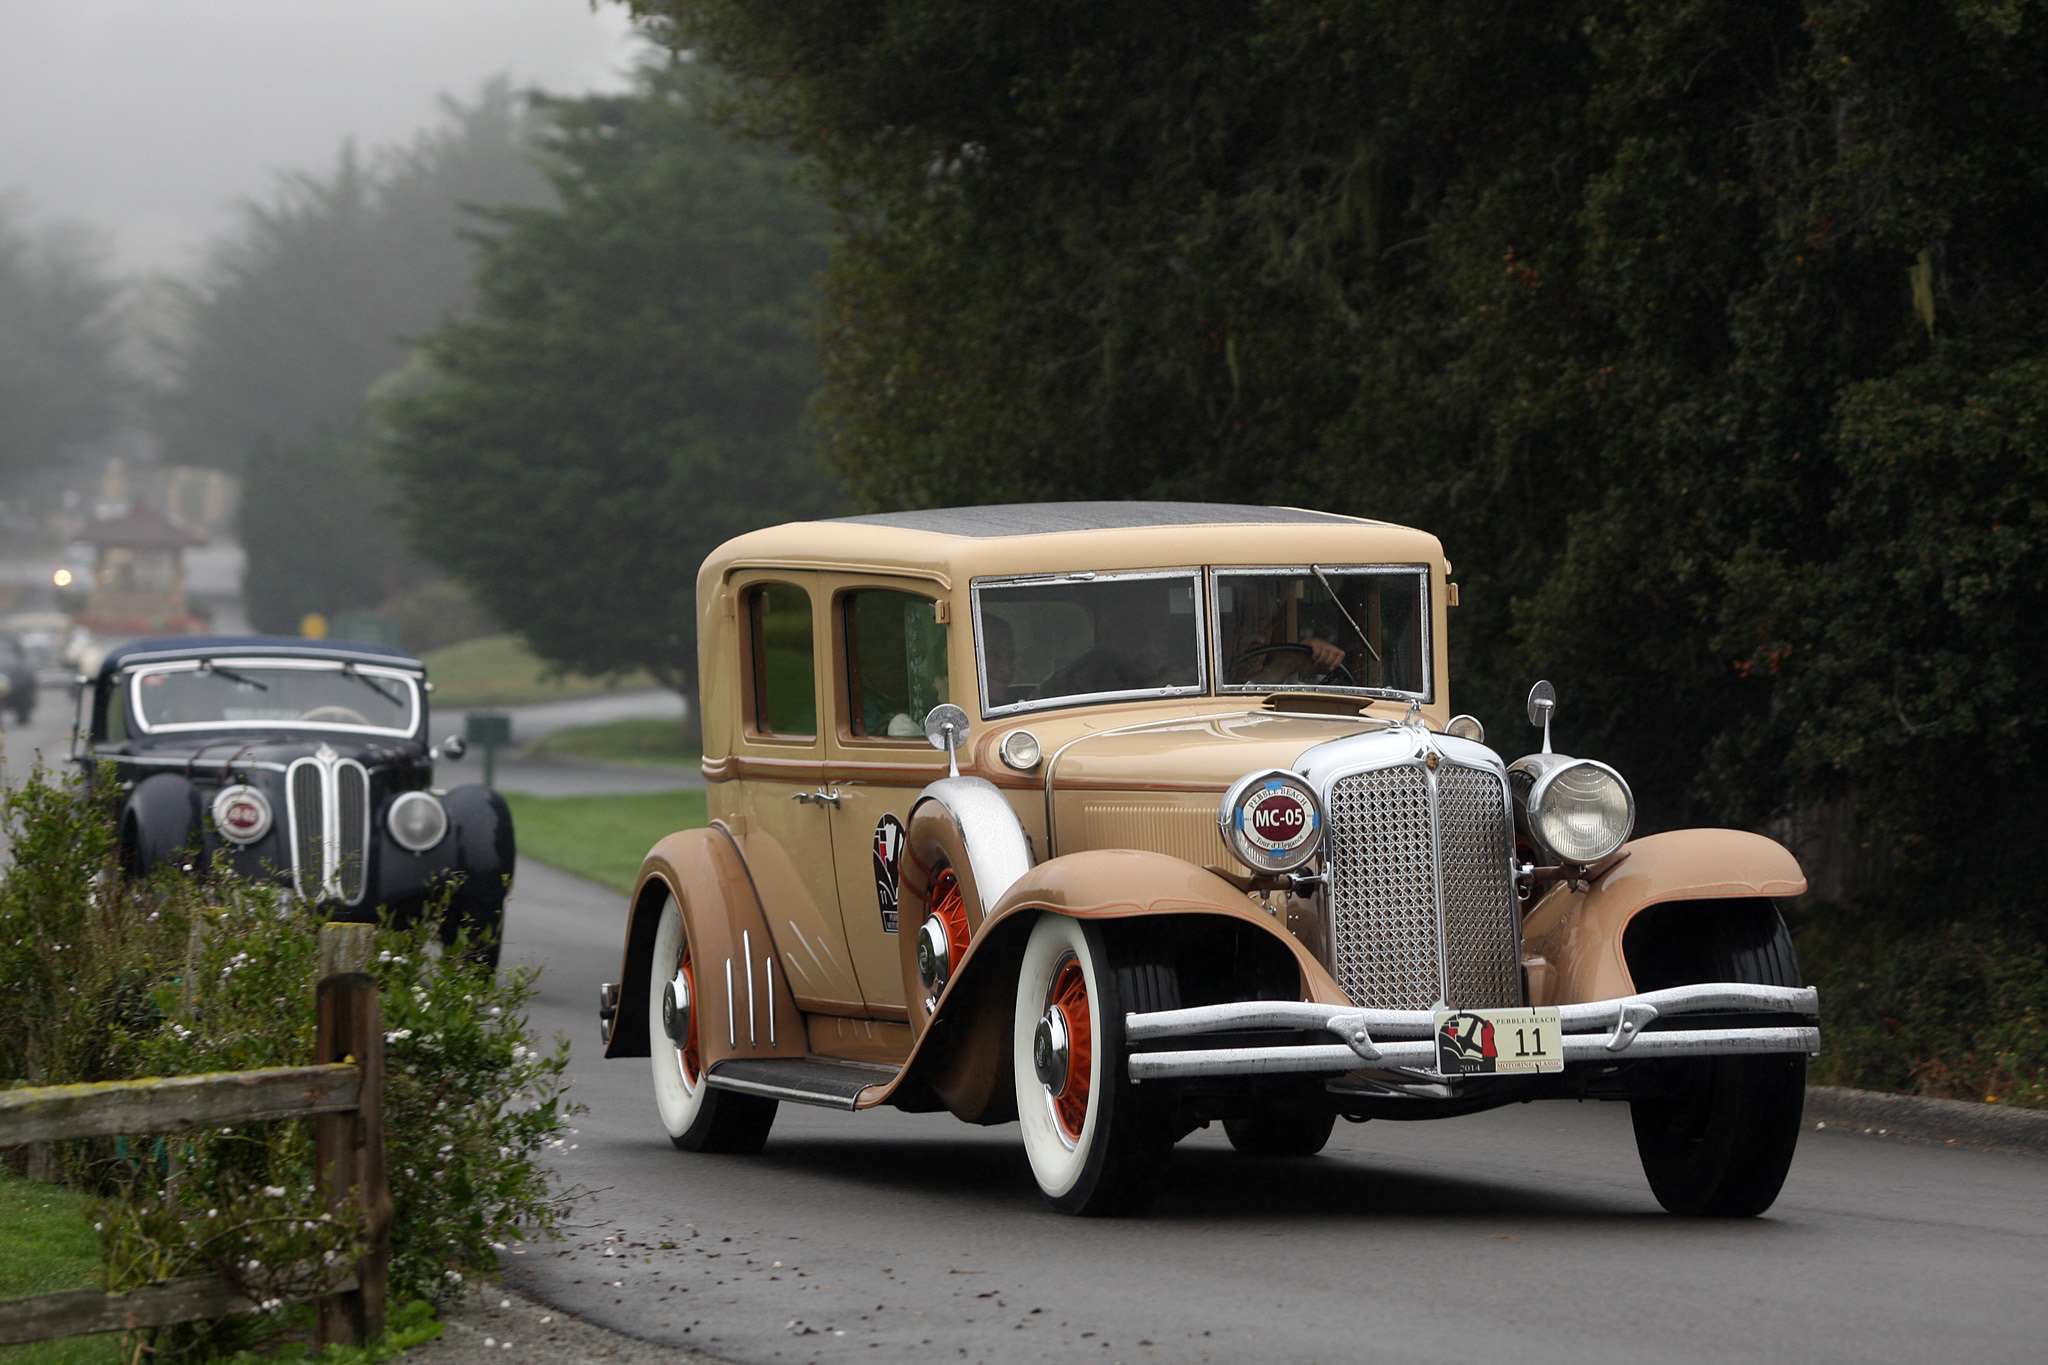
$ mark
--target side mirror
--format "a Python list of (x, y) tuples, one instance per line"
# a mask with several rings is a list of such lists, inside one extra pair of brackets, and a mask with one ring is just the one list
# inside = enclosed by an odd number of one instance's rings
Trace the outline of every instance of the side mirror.
[(459, 735), (450, 734), (438, 747), (430, 750), (429, 757), (436, 760), (444, 758), (451, 760), (460, 760), (467, 751), (467, 742)]
[(1540, 680), (1532, 686), (1528, 696), (1528, 716), (1531, 724), (1543, 730), (1543, 754), (1552, 753), (1550, 730), (1550, 722), (1556, 706), (1556, 692), (1548, 680)]
[(957, 753), (967, 737), (969, 725), (968, 716), (962, 708), (950, 703), (942, 703), (927, 713), (924, 722), (924, 732), (932, 746), (947, 752), (949, 762), (949, 776), (959, 777)]

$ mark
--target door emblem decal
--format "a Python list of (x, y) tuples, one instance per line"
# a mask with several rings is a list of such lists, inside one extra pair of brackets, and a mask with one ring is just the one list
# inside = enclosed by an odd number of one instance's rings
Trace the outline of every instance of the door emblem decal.
[(876, 827), (872, 846), (875, 881), (883, 931), (890, 934), (898, 933), (898, 908), (900, 893), (900, 864), (906, 837), (905, 826), (892, 814), (884, 814)]

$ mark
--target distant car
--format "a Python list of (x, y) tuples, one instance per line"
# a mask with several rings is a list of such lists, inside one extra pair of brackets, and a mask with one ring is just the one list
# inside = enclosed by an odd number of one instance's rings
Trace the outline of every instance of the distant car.
[(131, 641), (108, 652), (81, 698), (82, 762), (93, 789), (120, 795), (119, 842), (123, 866), (141, 876), (172, 860), (284, 883), (341, 919), (368, 920), (386, 906), (402, 921), (414, 921), (436, 888), (459, 878), (441, 931), (444, 942), (466, 927), (479, 945), (476, 955), (495, 963), (514, 856), (514, 824), (501, 796), (480, 784), (434, 790), (425, 669), (419, 660), (387, 646), (278, 637), (177, 637)]
[(38, 676), (35, 664), (20, 638), (10, 631), (0, 631), (0, 679), (4, 679), (4, 697), (0, 697), (0, 705), (12, 713), (18, 723), (25, 724), (32, 719), (38, 696)]
[(1142, 1209), (1179, 1138), (1214, 1121), (1246, 1156), (1311, 1156), (1342, 1119), (1446, 1119), (1534, 1099), (1625, 1101), (1652, 1193), (1675, 1213), (1753, 1216), (1775, 1200), (1799, 1134), (1806, 1056), (1818, 1046), (1818, 1009), (1773, 900), (1806, 887), (1792, 854), (1751, 832), (1689, 828), (1633, 838), (1634, 798), (1613, 768), (1551, 750), (1552, 688), (1531, 689), (1542, 749), (1514, 759), (1452, 708), (1447, 637), (1458, 595), (1440, 541), (1419, 530), (1302, 509), (1124, 502), (942, 508), (764, 528), (720, 546), (697, 575), (701, 711), (710, 827), (671, 834), (648, 853), (630, 904), (620, 979), (599, 1000), (609, 1057), (650, 1057), (652, 1097), (669, 1139), (684, 1150), (758, 1151), (782, 1102), (948, 1112), (975, 1125), (1017, 1121), (1031, 1172), (1053, 1206), (1082, 1215)]

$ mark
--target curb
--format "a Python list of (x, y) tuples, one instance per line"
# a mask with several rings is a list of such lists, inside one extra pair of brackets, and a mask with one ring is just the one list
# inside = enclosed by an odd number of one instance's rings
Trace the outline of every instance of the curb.
[(2012, 1109), (1978, 1103), (1878, 1093), (1833, 1086), (1809, 1086), (1802, 1115), (1806, 1123), (1831, 1125), (1889, 1136), (1958, 1143), (1976, 1147), (2048, 1156), (2048, 1111)]

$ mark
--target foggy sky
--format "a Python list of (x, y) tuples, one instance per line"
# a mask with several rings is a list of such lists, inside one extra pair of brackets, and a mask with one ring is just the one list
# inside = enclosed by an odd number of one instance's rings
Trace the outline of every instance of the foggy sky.
[(365, 148), (403, 141), (437, 121), (441, 94), (468, 98), (493, 74), (562, 94), (620, 88), (637, 49), (622, 5), (584, 0), (0, 0), (0, 193), (24, 192), (39, 220), (81, 220), (106, 230), (118, 270), (191, 270), (208, 237), (232, 225), (237, 200), (266, 197), (278, 169), (330, 169), (346, 138)]

